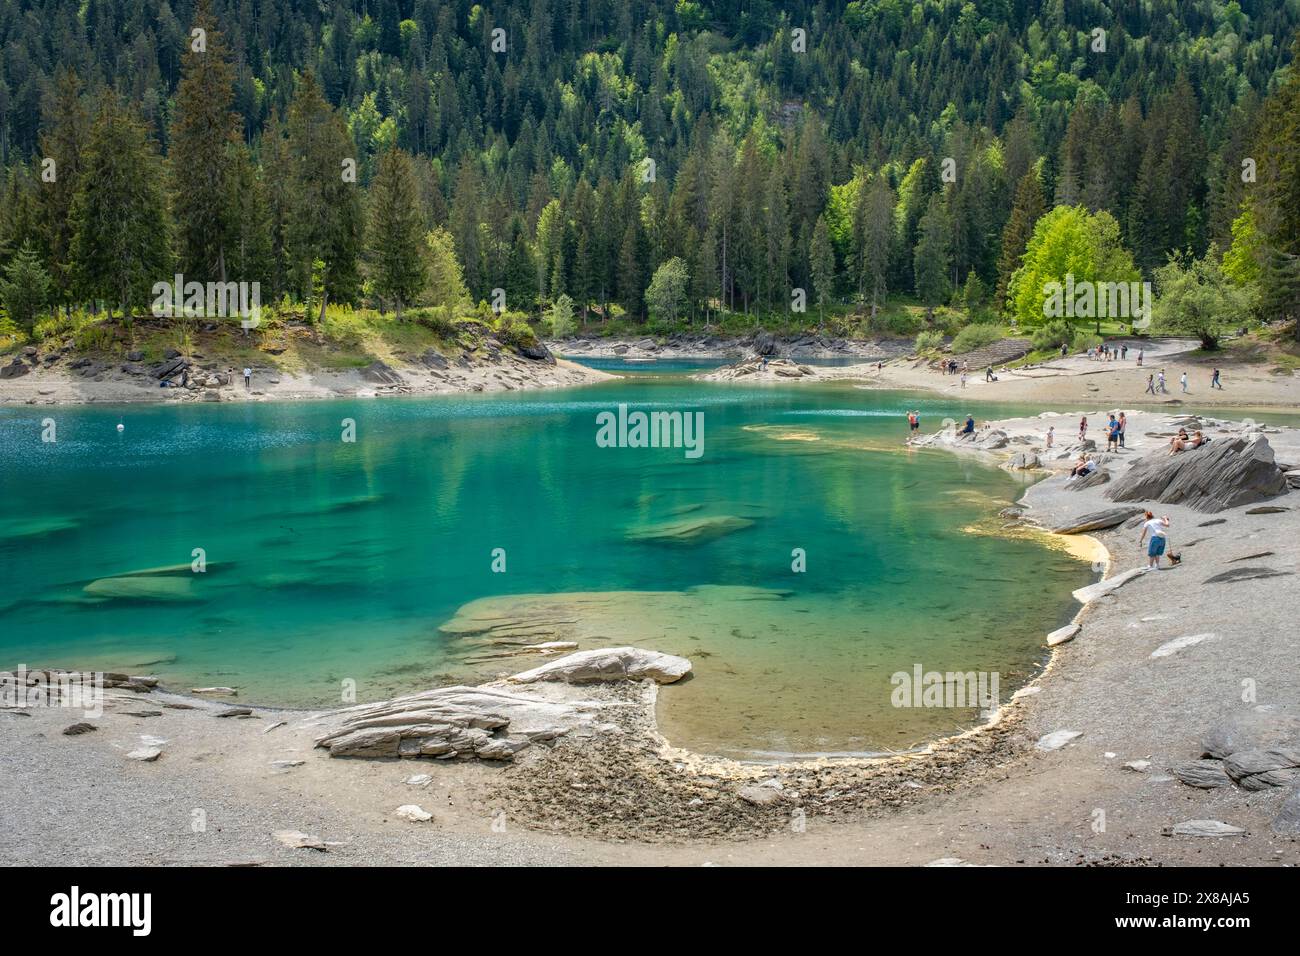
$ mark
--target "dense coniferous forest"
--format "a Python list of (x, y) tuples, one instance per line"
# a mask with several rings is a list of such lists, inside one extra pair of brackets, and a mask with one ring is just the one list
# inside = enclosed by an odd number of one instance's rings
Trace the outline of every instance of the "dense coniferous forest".
[(127, 314), (147, 309), (159, 279), (261, 281), (264, 299), (324, 311), (327, 304), (465, 309), (484, 301), (568, 325), (620, 315), (702, 323), (722, 314), (788, 312), (801, 294), (810, 315), (848, 308), (870, 317), (891, 296), (997, 314), (1016, 311), (1016, 277), (1036, 234), (1076, 223), (1119, 244), (1125, 264), (1149, 279), (1161, 268), (1248, 288), (1258, 318), (1294, 316), (1300, 295), (1300, 83), (1291, 67), (1300, 19), (1298, 0), (1053, 0), (868, 0), (774, 3), (763, 0), (505, 0), (473, 5), (432, 0), (10, 0), (0, 8), (0, 282), (9, 322), (27, 327), (44, 312), (89, 305)]

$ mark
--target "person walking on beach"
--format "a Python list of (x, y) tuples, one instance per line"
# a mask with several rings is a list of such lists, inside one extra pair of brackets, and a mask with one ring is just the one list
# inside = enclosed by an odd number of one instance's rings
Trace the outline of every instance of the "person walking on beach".
[(1212, 376), (1211, 387), (1212, 389), (1217, 388), (1221, 390), (1223, 387), (1220, 378), (1220, 369), (1214, 368)]
[(1046, 449), (1052, 449), (1054, 442), (1054, 426), (1050, 426), (1046, 434), (1045, 439)]
[[(1145, 392), (1154, 395), (1156, 394), (1154, 374), (1149, 374), (1147, 386)], [(1140, 365), (1140, 358), (1139, 363)]]
[(1127, 356), (1128, 347), (1127, 342), (1121, 346), (1121, 360), (1126, 360)]
[(1180, 375), (1180, 384), (1182, 393), (1188, 393), (1188, 377), (1185, 371)]
[(986, 383), (994, 380), (993, 372), (991, 364), (986, 367)]
[(1137, 356), (1136, 361), (1137, 367), (1142, 367), (1144, 358), (1144, 350), (1140, 349)]
[(1086, 416), (1081, 418), (1079, 432), (1079, 442), (1085, 441), (1088, 424)]
[[(1139, 543), (1140, 548), (1143, 543), (1147, 543), (1148, 569), (1158, 569), (1160, 559), (1165, 553), (1170, 520), (1167, 514), (1156, 520), (1151, 512), (1147, 510)], [(1146, 541), (1150, 534), (1150, 541)]]
[(1158, 373), (1157, 380), (1157, 390), (1161, 393), (1167, 393), (1165, 373), (1163, 369)]
[(251, 367), (245, 367), (243, 370), (243, 374), (245, 382), (246, 388), (247, 389), (251, 387), (251, 378), (252, 372)]
[(960, 378), (960, 383), (963, 390), (966, 386), (967, 382), (967, 375), (965, 371), (962, 371)]

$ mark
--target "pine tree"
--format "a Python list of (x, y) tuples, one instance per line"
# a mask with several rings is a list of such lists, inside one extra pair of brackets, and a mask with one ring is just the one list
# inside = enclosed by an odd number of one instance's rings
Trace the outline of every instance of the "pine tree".
[(72, 207), (73, 237), (70, 254), (79, 287), (89, 297), (102, 298), (120, 306), (124, 320), (130, 322), (132, 310), (151, 301), (154, 283), (173, 280), (164, 174), (159, 154), (142, 121), (110, 92), (102, 95), (99, 108), (83, 157), (83, 173)]
[(293, 287), (305, 301), (312, 296), (314, 263), (323, 262), (319, 317), (323, 320), (328, 301), (355, 302), (361, 284), (357, 265), (362, 243), (362, 218), (358, 186), (355, 180), (357, 156), (345, 123), (326, 103), (314, 75), (309, 71), (302, 76), (288, 115), (287, 159), (289, 164), (286, 189), (288, 203), (285, 242)]
[(1002, 233), (1001, 253), (997, 265), (998, 279), (995, 300), (999, 305), (1006, 303), (1008, 284), (1017, 267), (1033, 232), (1035, 224), (1045, 211), (1044, 199), (1037, 169), (1031, 166), (1020, 180), (1011, 213)]
[(234, 75), (223, 36), (217, 29), (207, 0), (199, 0), (193, 25), (202, 33), (190, 40), (182, 61), (182, 76), (176, 92), (175, 116), (170, 129), (169, 169), (176, 229), (175, 237), (178, 269), (188, 277), (203, 282), (226, 281), (231, 244), (239, 227), (232, 186), (235, 175), (235, 150), (240, 144), (238, 115), (233, 111)]
[(43, 114), (47, 121), (41, 136), (42, 163), (52, 160), (49, 179), (42, 173), (38, 193), (38, 217), (42, 234), (45, 257), (53, 284), (53, 294), (56, 301), (70, 308), (73, 301), (71, 247), (73, 231), (71, 209), (80, 181), (84, 150), (90, 134), (91, 118), (83, 103), (81, 83), (71, 70), (60, 72)]
[(834, 251), (830, 240), (828, 227), (824, 216), (819, 216), (813, 229), (809, 250), (809, 271), (812, 277), (820, 318), (824, 318), (824, 307), (833, 295), (835, 272)]
[(946, 301), (951, 293), (949, 277), (951, 241), (950, 225), (940, 199), (937, 195), (932, 195), (918, 226), (919, 239), (914, 251), (914, 272), (916, 279), (916, 295), (928, 306), (933, 307)]
[(399, 322), (402, 318), (404, 304), (414, 301), (422, 290), (427, 279), (422, 251), (424, 240), (423, 218), (418, 205), (418, 189), (413, 162), (408, 154), (394, 147), (380, 156), (375, 177), (370, 186), (369, 207), (368, 255), (375, 292), (381, 299), (393, 301)]
[[(1258, 170), (1258, 196), (1254, 207), (1257, 227), (1264, 245), (1261, 306), (1269, 317), (1291, 317), (1296, 319), (1295, 336), (1300, 341), (1300, 71), (1293, 65), (1288, 81), (1274, 90), (1265, 102), (1255, 152), (1260, 158)], [(1298, 30), (1292, 48), (1294, 57), (1300, 58), (1300, 34)]]

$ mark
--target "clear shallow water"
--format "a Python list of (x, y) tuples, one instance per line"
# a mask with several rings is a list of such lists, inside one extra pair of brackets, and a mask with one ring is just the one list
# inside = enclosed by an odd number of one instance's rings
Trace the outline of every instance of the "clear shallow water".
[[(904, 747), (975, 722), (974, 708), (894, 708), (889, 678), (895, 671), (997, 671), (1004, 699), (1040, 666), (1042, 635), (1074, 613), (1068, 592), (1091, 579), (1089, 567), (1038, 538), (1001, 536), (996, 512), (1019, 496), (1026, 480), (951, 454), (904, 449), (906, 408), (920, 406), (924, 428), (965, 411), (940, 399), (841, 387), (748, 389), (656, 374), (560, 392), (399, 400), (139, 408), (0, 409), (0, 664), (94, 666), (160, 674), (172, 687), (236, 685), (241, 703), (336, 705), (344, 679), (355, 680), (358, 700), (525, 669), (537, 658), (496, 659), (480, 635), (439, 631), (441, 625), (480, 615), (524, 623), (533, 640), (576, 638), (583, 647), (630, 642), (692, 657), (695, 677), (660, 694), (660, 723), (672, 742), (718, 753), (862, 752)], [(679, 449), (599, 448), (595, 416), (622, 403), (641, 409), (703, 411), (704, 455), (692, 461)], [(41, 443), (41, 419), (55, 419), (58, 442)], [(207, 573), (188, 571), (194, 548), (205, 549)], [(356, 442), (340, 441), (344, 418), (356, 420)], [(791, 571), (795, 548), (806, 552), (806, 572)], [(505, 549), (506, 573), (492, 571), (496, 548)], [(983, 409), (991, 418), (1020, 409)]]

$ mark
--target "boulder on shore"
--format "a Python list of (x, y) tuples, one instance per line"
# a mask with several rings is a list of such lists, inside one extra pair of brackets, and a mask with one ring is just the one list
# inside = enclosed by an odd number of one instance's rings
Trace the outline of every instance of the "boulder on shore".
[(1283, 469), (1275, 462), (1273, 450), (1263, 435), (1253, 434), (1245, 437), (1215, 438), (1208, 445), (1171, 455), (1161, 451), (1138, 460), (1123, 474), (1112, 481), (1106, 497), (1114, 501), (1155, 501), (1171, 504), (1183, 504), (1197, 511), (1212, 513), (1260, 501), (1287, 492), (1288, 484)]
[(652, 679), (660, 684), (676, 682), (691, 671), (691, 662), (685, 658), (632, 647), (619, 647), (580, 651), (508, 678), (511, 683), (531, 683), (537, 681), (562, 681), (570, 683), (584, 683), (594, 681)]

